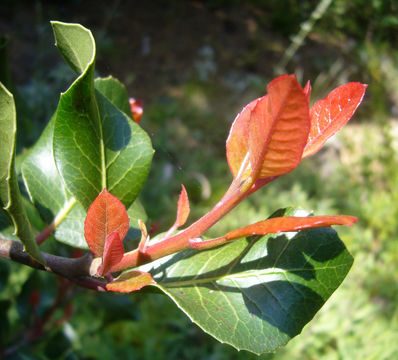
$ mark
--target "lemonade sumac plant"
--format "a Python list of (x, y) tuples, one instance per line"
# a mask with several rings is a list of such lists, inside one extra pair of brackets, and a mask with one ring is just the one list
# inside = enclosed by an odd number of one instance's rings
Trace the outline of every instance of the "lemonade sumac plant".
[[(205, 238), (205, 232), (251, 194), (297, 167), (303, 158), (313, 154), (351, 118), (364, 96), (366, 84), (350, 83), (340, 86), (310, 108), (311, 85), (302, 88), (294, 75), (283, 75), (271, 81), (267, 87), (267, 95), (252, 101), (239, 113), (232, 125), (226, 144), (227, 159), (232, 175), (231, 185), (218, 203), (205, 215), (184, 228), (190, 212), (188, 195), (183, 185), (179, 198), (175, 223), (168, 231), (150, 238), (145, 225), (146, 215), (137, 197), (147, 177), (153, 154), (150, 138), (139, 124), (143, 104), (128, 97), (125, 87), (113, 77), (95, 79), (95, 43), (91, 32), (80, 25), (52, 22), (57, 47), (65, 61), (77, 74), (77, 78), (60, 98), (58, 106), (40, 138), (25, 156), (19, 173), (15, 165), (16, 112), (12, 94), (2, 85), (0, 89), (0, 129), (1, 143), (0, 166), (0, 195), (2, 209), (0, 251), (1, 256), (41, 270), (53, 272), (81, 286), (99, 291), (132, 292), (145, 287), (154, 287), (168, 295), (189, 318), (205, 331), (220, 341), (258, 354), (277, 349), (299, 333), (341, 283), (351, 267), (353, 259), (331, 225), (352, 225), (358, 219), (347, 215), (317, 216), (292, 208), (278, 210), (267, 219), (229, 232), (213, 239)], [(40, 245), (48, 238), (88, 251), (76, 259), (41, 252)], [(40, 216), (45, 226), (34, 226), (33, 215)]]

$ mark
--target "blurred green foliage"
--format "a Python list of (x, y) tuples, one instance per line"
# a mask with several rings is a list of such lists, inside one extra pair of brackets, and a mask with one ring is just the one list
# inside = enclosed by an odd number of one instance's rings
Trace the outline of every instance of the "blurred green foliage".
[[(37, 329), (37, 320), (47, 315), (56, 300), (60, 281), (52, 274), (40, 273), (20, 265), (0, 260), (0, 349), (12, 349), (18, 346), (9, 359), (106, 359), (118, 357), (129, 359), (276, 359), (398, 359), (398, 221), (398, 127), (396, 119), (398, 112), (398, 54), (397, 47), (398, 3), (393, 0), (334, 0), (324, 15), (314, 26), (306, 43), (289, 65), (292, 72), (313, 79), (313, 97), (318, 98), (345, 81), (360, 81), (370, 83), (366, 98), (354, 120), (319, 154), (303, 161), (299, 168), (257, 193), (242, 204), (212, 229), (209, 235), (220, 235), (230, 230), (264, 218), (278, 208), (292, 205), (312, 210), (317, 214), (348, 214), (358, 216), (359, 222), (351, 228), (340, 228), (338, 232), (356, 259), (353, 268), (345, 281), (311, 323), (284, 348), (275, 353), (258, 357), (219, 343), (201, 331), (167, 298), (159, 294), (138, 293), (130, 295), (98, 294), (72, 287), (53, 315), (54, 321), (63, 318), (67, 304), (72, 304), (74, 314), (59, 326), (49, 327), (42, 337), (24, 342), (33, 329)], [(219, 78), (207, 61), (207, 77), (197, 69), (166, 96), (158, 97), (146, 103), (142, 126), (150, 133), (156, 151), (150, 176), (142, 197), (153, 227), (165, 231), (173, 222), (181, 182), (187, 187), (192, 209), (190, 221), (205, 213), (221, 196), (231, 180), (224, 152), (224, 143), (234, 116), (248, 101), (263, 94), (267, 79), (251, 72)], [(36, 66), (28, 82), (15, 86), (24, 103), (19, 109), (20, 151), (30, 146), (38, 136), (55, 108), (59, 92), (65, 90), (73, 75), (60, 65), (50, 70), (44, 65)], [(275, 34), (281, 55), (291, 36), (299, 32), (300, 24), (308, 18), (319, 1), (238, 1), (213, 0), (196, 2), (215, 12), (244, 8), (253, 10), (257, 25)], [(106, 54), (111, 60), (113, 53), (120, 64), (120, 50), (111, 33), (100, 30), (106, 39)], [(254, 64), (261, 38), (254, 37), (252, 47), (244, 50), (242, 58)], [(35, 309), (29, 300), (34, 289), (41, 289), (39, 303)], [(63, 254), (70, 250), (47, 243), (54, 253)], [(175, 1), (168, 4), (171, 9), (182, 5)], [(39, 34), (44, 34), (42, 22), (37, 24)], [(135, 79), (135, 74), (131, 73), (125, 79)], [(197, 67), (205, 62), (198, 58)], [(154, 71), (153, 82), (158, 82)]]

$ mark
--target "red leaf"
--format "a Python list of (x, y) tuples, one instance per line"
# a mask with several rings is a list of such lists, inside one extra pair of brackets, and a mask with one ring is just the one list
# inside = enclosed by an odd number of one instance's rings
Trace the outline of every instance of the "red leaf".
[(140, 100), (132, 98), (129, 98), (129, 101), (132, 114), (134, 122), (136, 122), (138, 125), (140, 122), (140, 120), (143, 114), (143, 102)]
[(263, 235), (267, 234), (302, 230), (303, 229), (319, 227), (329, 227), (332, 225), (343, 225), (352, 226), (357, 221), (356, 217), (344, 215), (320, 216), (296, 217), (277, 217), (255, 223), (228, 233), (224, 236), (227, 240), (231, 240), (252, 235)]
[(118, 232), (120, 239), (123, 240), (127, 233), (129, 228), (129, 219), (125, 207), (118, 198), (112, 195), (105, 189), (98, 195), (98, 196), (91, 205), (89, 209), (85, 220), (84, 233), (87, 243), (90, 249), (97, 257), (101, 257), (104, 251), (105, 241), (110, 234), (114, 232)]
[(307, 143), (304, 150), (303, 157), (311, 155), (315, 153), (323, 146), (327, 139), (332, 136), (344, 126), (353, 115), (363, 98), (367, 85), (359, 83), (349, 83), (339, 87), (334, 90), (325, 98), (315, 103), (311, 110), (311, 127)]
[(137, 271), (130, 271), (132, 272), (125, 273), (121, 275), (112, 282), (106, 285), (107, 290), (111, 291), (115, 291), (127, 293), (139, 290), (144, 287), (151, 284), (155, 284), (155, 282), (150, 274), (145, 272)]
[(110, 273), (113, 266), (119, 263), (123, 257), (124, 253), (124, 249), (123, 242), (118, 232), (113, 232), (106, 238), (105, 245), (103, 255), (102, 265), (99, 267), (98, 271), (99, 275), (104, 276)]
[[(299, 85), (294, 75), (285, 75), (277, 78), (268, 85), (268, 95), (255, 100), (248, 104), (236, 118), (231, 128), (226, 146), (227, 150), (227, 159), (234, 178), (240, 176), (242, 180), (251, 175), (267, 178), (284, 174), (294, 169), (300, 162), (303, 149), (307, 140), (310, 126), (309, 109), (307, 97), (311, 91), (308, 83), (305, 92)], [(251, 174), (253, 170), (256, 174)]]
[[(248, 152), (248, 133), (250, 117), (251, 113), (253, 109), (256, 105), (262, 98), (251, 101), (239, 114), (238, 114), (233, 123), (231, 127), (229, 135), (227, 139), (226, 146), (227, 160), (232, 173), (235, 179), (238, 175), (240, 167)], [(243, 175), (242, 179), (246, 178)], [(246, 175), (249, 176), (248, 172)]]
[(190, 211), (189, 201), (187, 193), (185, 188), (184, 185), (180, 185), (182, 186), (182, 190), (179, 196), (179, 198), (177, 208), (177, 214), (175, 224), (172, 226), (176, 226), (176, 228), (180, 228), (179, 227), (184, 225), (189, 215)]
[(302, 153), (307, 140), (310, 127), (309, 107), (307, 98), (305, 93), (298, 83), (294, 75), (284, 75), (275, 79), (267, 86), (268, 96), (260, 101), (258, 101), (251, 114), (249, 130), (249, 145), (250, 159), (255, 179), (258, 172), (259, 178), (263, 178), (282, 175), (293, 170), (300, 162), (302, 157)]

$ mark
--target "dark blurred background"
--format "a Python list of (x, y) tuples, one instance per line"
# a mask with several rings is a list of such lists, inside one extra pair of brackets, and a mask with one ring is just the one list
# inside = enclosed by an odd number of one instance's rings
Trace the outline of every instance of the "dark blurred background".
[[(398, 3), (394, 0), (316, 0), (108, 1), (4, 1), (0, 2), (0, 34), (6, 35), (11, 83), (24, 105), (19, 116), (18, 153), (22, 154), (36, 141), (55, 109), (61, 92), (68, 88), (75, 76), (63, 62), (54, 45), (50, 20), (80, 23), (93, 32), (97, 46), (97, 73), (101, 76), (114, 75), (128, 87), (129, 95), (144, 100), (144, 114), (141, 124), (150, 134), (156, 151), (150, 176), (141, 196), (149, 218), (148, 225), (161, 231), (170, 226), (174, 219), (180, 183), (186, 185), (191, 202), (191, 221), (206, 212), (222, 195), (231, 179), (225, 157), (225, 141), (232, 121), (241, 108), (251, 100), (265, 93), (266, 84), (280, 73), (295, 73), (303, 86), (308, 79), (313, 85), (313, 102), (338, 86), (351, 80), (369, 84), (365, 100), (352, 120), (319, 154), (303, 162), (297, 170), (283, 177), (242, 204), (212, 230), (213, 236), (263, 218), (278, 208), (293, 205), (322, 214), (344, 213), (359, 216), (360, 222), (352, 228), (339, 230), (342, 238), (356, 259), (353, 269), (342, 286), (300, 336), (276, 353), (259, 357), (265, 359), (398, 359), (398, 311), (396, 305), (398, 301), (398, 158)], [(43, 313), (57, 295), (55, 277), (1, 261), (0, 285), (1, 347), (9, 348), (16, 344), (18, 348), (10, 359), (107, 359), (119, 356), (128, 359), (258, 359), (253, 355), (238, 352), (203, 333), (164, 296), (143, 294), (124, 296), (97, 294), (74, 289), (70, 301), (73, 314), (63, 325), (47, 331), (38, 340), (21, 342), (31, 329), (32, 321), (27, 300), (35, 287), (41, 290)]]

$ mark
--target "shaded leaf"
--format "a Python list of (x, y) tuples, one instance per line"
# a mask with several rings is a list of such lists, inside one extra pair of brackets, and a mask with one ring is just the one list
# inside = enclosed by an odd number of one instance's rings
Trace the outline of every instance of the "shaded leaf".
[(152, 277), (149, 273), (138, 271), (131, 271), (121, 275), (112, 282), (106, 285), (107, 291), (115, 291), (127, 293), (139, 290), (146, 286), (155, 284), (155, 283)]
[(88, 211), (84, 226), (84, 234), (88, 245), (91, 251), (97, 256), (102, 256), (104, 251), (105, 241), (110, 234), (117, 231), (122, 241), (127, 234), (129, 227), (129, 219), (125, 208), (118, 198), (109, 193), (105, 188), (93, 202)]
[(14, 233), (22, 242), (27, 253), (44, 265), (44, 260), (34, 238), (34, 234), (23, 205), (22, 198), (17, 181), (14, 163), (15, 163), (16, 120), (16, 112), (14, 100), (12, 95), (0, 82), (0, 138), (1, 142), (0, 151), (0, 202), (2, 211), (12, 223), (14, 227)]
[(309, 111), (309, 107), (306, 95), (298, 83), (294, 75), (286, 75), (278, 77), (267, 86), (268, 96), (257, 102), (251, 114), (249, 129), (249, 153), (251, 166), (254, 172), (258, 172), (260, 178), (265, 178), (273, 176), (278, 176), (289, 172), (298, 166), (302, 157), (302, 152), (307, 141), (310, 124)]
[(120, 262), (123, 256), (124, 252), (123, 242), (118, 232), (113, 232), (106, 237), (105, 245), (102, 259), (102, 264), (98, 271), (100, 275), (106, 275), (110, 273), (113, 266)]
[(117, 79), (111, 76), (104, 78), (96, 78), (94, 84), (96, 90), (97, 90), (111, 102), (115, 106), (120, 110), (131, 117), (131, 113), (128, 95), (126, 87)]
[[(156, 261), (139, 269), (151, 273), (159, 288), (172, 298), (175, 303), (198, 325), (205, 331), (220, 341), (230, 344), (238, 349), (244, 349), (258, 354), (273, 351), (284, 345), (293, 337), (300, 333), (302, 329), (313, 317), (344, 279), (352, 264), (353, 260), (334, 230), (329, 228), (319, 228), (278, 235), (253, 236), (235, 241), (221, 247), (205, 251), (187, 250)], [(284, 214), (293, 215), (291, 210), (285, 210)]]
[(367, 85), (359, 83), (348, 83), (335, 89), (325, 98), (315, 103), (311, 110), (311, 127), (307, 143), (304, 150), (303, 157), (311, 155), (315, 153), (323, 146), (327, 139), (332, 136), (344, 126), (353, 115), (362, 100), (366, 90)]

